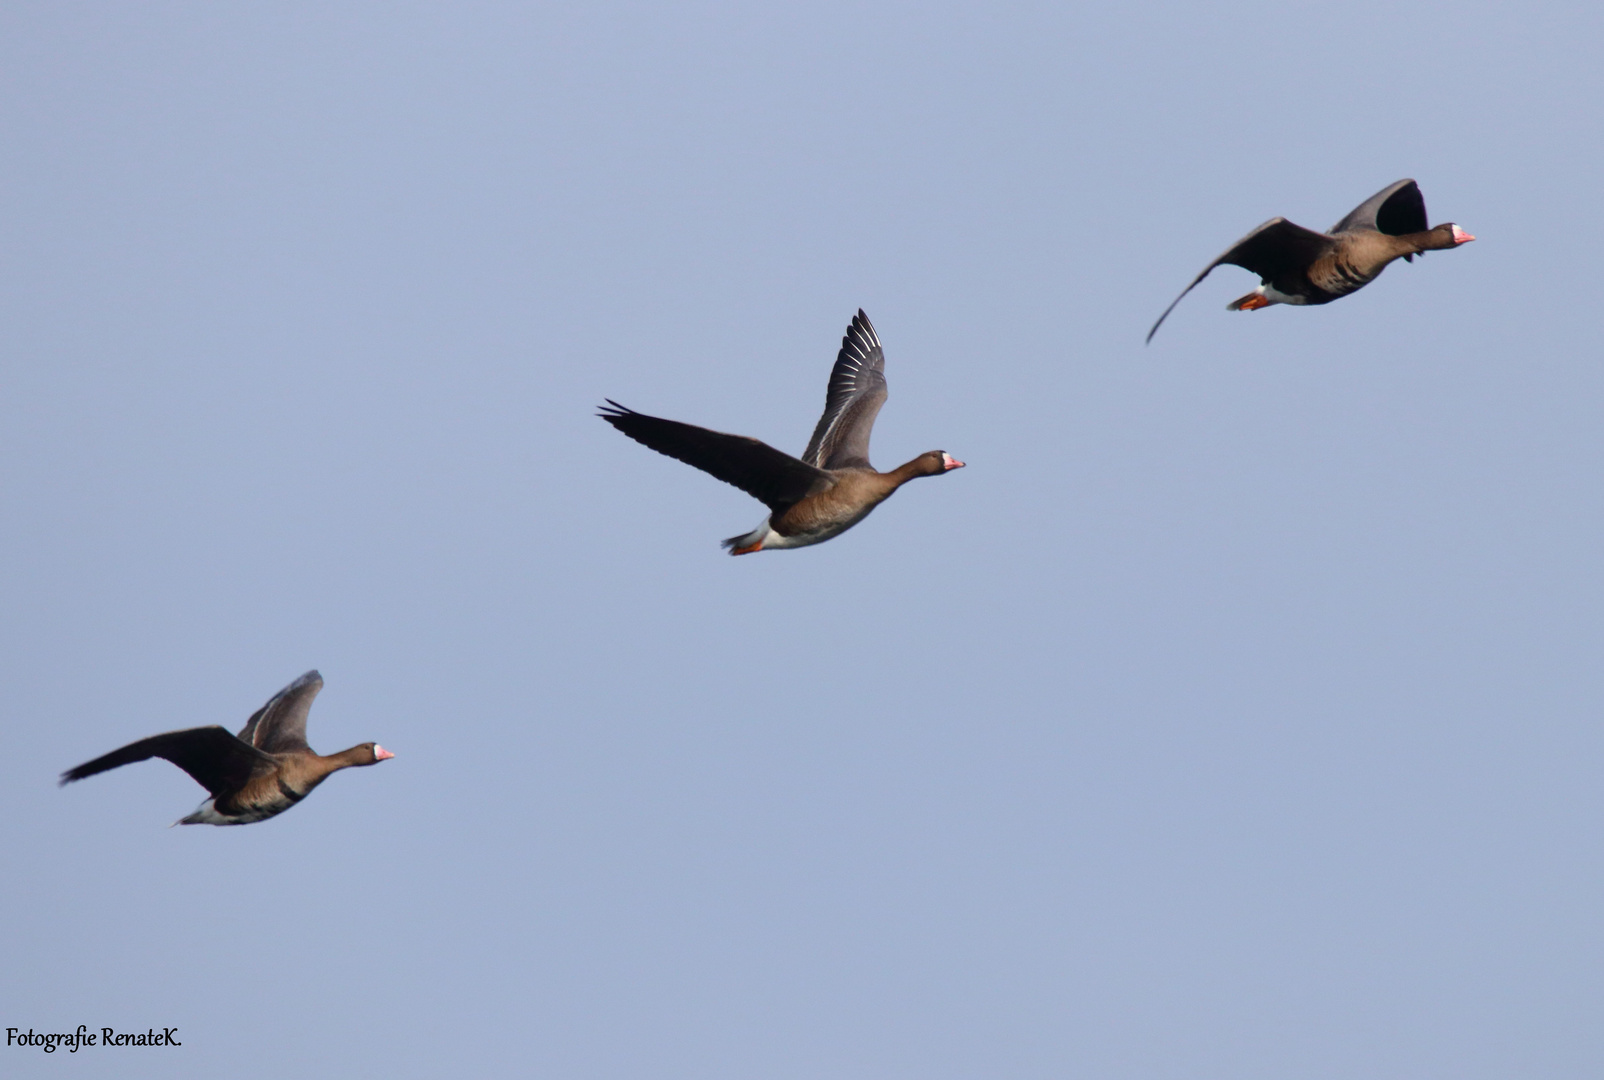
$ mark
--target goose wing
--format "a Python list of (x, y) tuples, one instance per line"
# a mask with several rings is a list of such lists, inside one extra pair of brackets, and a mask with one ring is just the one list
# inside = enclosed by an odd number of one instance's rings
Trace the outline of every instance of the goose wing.
[(1399, 235), (1428, 231), (1428, 221), (1423, 196), (1414, 179), (1403, 179), (1392, 184), (1358, 206), (1331, 229), (1332, 234), (1347, 232), (1371, 230), (1390, 235)]
[(312, 702), (324, 684), (318, 671), (312, 669), (278, 692), (248, 720), (238, 737), (240, 741), (270, 754), (310, 749), (306, 739), (306, 724)]
[(1280, 216), (1264, 223), (1249, 233), (1207, 266), (1165, 310), (1150, 330), (1146, 340), (1150, 342), (1160, 325), (1179, 302), (1216, 267), (1223, 264), (1237, 265), (1258, 274), (1262, 280), (1269, 281), (1283, 274), (1307, 267), (1334, 245), (1332, 237), (1301, 227)]
[(270, 770), (276, 766), (274, 759), (237, 738), (223, 727), (214, 725), (159, 734), (137, 741), (63, 773), (60, 779), (62, 785), (124, 765), (157, 757), (170, 761), (189, 774), (215, 797), (238, 790), (259, 770)]
[(825, 408), (802, 458), (806, 464), (826, 469), (869, 467), (868, 450), (873, 424), (888, 395), (887, 384), (883, 374), (884, 353), (876, 332), (865, 313), (860, 309), (847, 330), (829, 380)]
[(728, 434), (636, 412), (609, 400), (598, 415), (629, 437), (658, 452), (684, 462), (742, 490), (779, 512), (832, 483), (832, 478), (823, 471), (752, 438)]

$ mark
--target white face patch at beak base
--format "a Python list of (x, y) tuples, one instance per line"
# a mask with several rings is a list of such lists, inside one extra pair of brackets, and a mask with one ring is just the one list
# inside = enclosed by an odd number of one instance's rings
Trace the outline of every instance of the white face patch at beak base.
[(1475, 236), (1462, 229), (1456, 224), (1451, 224), (1451, 234), (1453, 239), (1456, 244), (1461, 244), (1476, 240)]
[(383, 748), (375, 743), (374, 752), (376, 761), (380, 761), (396, 757), (393, 753)]
[(943, 452), (942, 455), (944, 469), (948, 471), (953, 469), (965, 467), (965, 463), (954, 458), (949, 454)]

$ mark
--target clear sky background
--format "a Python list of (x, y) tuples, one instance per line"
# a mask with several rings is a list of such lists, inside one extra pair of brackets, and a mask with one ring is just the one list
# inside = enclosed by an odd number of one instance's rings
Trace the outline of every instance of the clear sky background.
[[(7, 3), (0, 25), (0, 1027), (179, 1027), (182, 1050), (1, 1051), (5, 1076), (761, 1078), (1494, 1078), (1604, 1074), (1604, 535), (1598, 285), (1604, 157), (1604, 9), (1597, 4), (1237, 4), (1212, 5), (284, 5)], [(592, 415), (601, 399), (802, 450), (844, 328), (861, 305), (883, 337), (891, 395), (873, 439), (881, 468), (939, 447), (970, 468), (912, 486), (827, 546), (730, 560), (717, 544), (763, 517), (754, 499), (625, 439)], [(320, 752), (378, 739), (397, 759), (334, 777), (291, 814), (247, 829), (166, 828), (205, 792), (160, 760), (57, 789), (59, 771), (150, 733), (245, 718), (308, 667), (327, 678), (308, 731)], [(1274, 214), (1320, 229), (1402, 176), (1479, 241), (1391, 269), (1366, 291), (1322, 309), (1224, 312), (1256, 279), (1219, 269), (1143, 348), (1150, 322), (1209, 259)]]

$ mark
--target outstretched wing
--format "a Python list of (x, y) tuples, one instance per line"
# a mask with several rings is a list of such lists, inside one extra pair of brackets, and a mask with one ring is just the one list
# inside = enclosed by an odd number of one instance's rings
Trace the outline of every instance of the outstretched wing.
[(742, 490), (779, 512), (832, 482), (827, 473), (752, 438), (721, 433), (682, 423), (638, 413), (609, 400), (598, 415), (629, 437), (658, 452), (690, 464)]
[(829, 381), (825, 408), (801, 460), (807, 464), (826, 469), (869, 467), (868, 450), (873, 424), (889, 392), (883, 373), (884, 355), (880, 341), (866, 314), (860, 309), (847, 330)]
[(1165, 310), (1150, 330), (1146, 340), (1150, 342), (1160, 325), (1179, 302), (1216, 267), (1222, 264), (1238, 265), (1257, 274), (1266, 282), (1283, 274), (1305, 268), (1330, 249), (1334, 242), (1330, 236), (1312, 231), (1278, 217), (1264, 223), (1245, 236), (1205, 268)]
[(271, 757), (241, 741), (223, 727), (215, 725), (160, 734), (133, 743), (63, 773), (60, 779), (62, 785), (124, 765), (157, 757), (168, 760), (184, 770), (215, 797), (241, 788), (257, 770), (272, 769), (276, 764)]
[(312, 701), (323, 687), (323, 681), (318, 671), (313, 670), (304, 674), (276, 694), (248, 720), (238, 739), (267, 753), (281, 753), (309, 748), (306, 738), (306, 725)]
[(1332, 233), (1372, 230), (1391, 235), (1400, 235), (1428, 231), (1428, 221), (1423, 196), (1414, 180), (1405, 179), (1392, 184), (1358, 206), (1332, 228)]

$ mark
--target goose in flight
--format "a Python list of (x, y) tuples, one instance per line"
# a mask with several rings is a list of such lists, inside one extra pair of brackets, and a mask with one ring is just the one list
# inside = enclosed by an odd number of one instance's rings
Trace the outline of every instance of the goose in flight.
[(1351, 294), (1375, 279), (1389, 263), (1401, 257), (1408, 261), (1427, 251), (1453, 249), (1476, 238), (1452, 222), (1428, 228), (1424, 198), (1414, 180), (1405, 178), (1383, 189), (1349, 213), (1327, 233), (1318, 233), (1277, 217), (1265, 222), (1204, 268), (1157, 320), (1147, 336), (1148, 343), (1177, 303), (1221, 263), (1247, 268), (1261, 277), (1261, 286), (1228, 305), (1228, 310), (1254, 310), (1276, 304), (1321, 305)]
[(939, 450), (930, 451), (889, 472), (878, 472), (867, 460), (872, 426), (887, 396), (883, 349), (872, 324), (861, 308), (848, 328), (829, 381), (824, 412), (800, 460), (753, 438), (723, 433), (635, 412), (609, 399), (599, 415), (624, 434), (654, 450), (698, 468), (750, 494), (768, 506), (771, 513), (751, 532), (722, 541), (733, 555), (819, 544), (855, 525), (907, 481), (964, 467), (964, 463)]
[(194, 812), (173, 824), (242, 825), (264, 820), (290, 809), (333, 772), (350, 767), (372, 765), (395, 756), (375, 743), (367, 742), (326, 757), (313, 752), (306, 741), (306, 724), (311, 703), (324, 684), (320, 674), (313, 669), (284, 688), (252, 715), (237, 736), (218, 725), (167, 732), (137, 741), (61, 774), (61, 785), (131, 763), (155, 757), (166, 759), (190, 774), (212, 795)]

